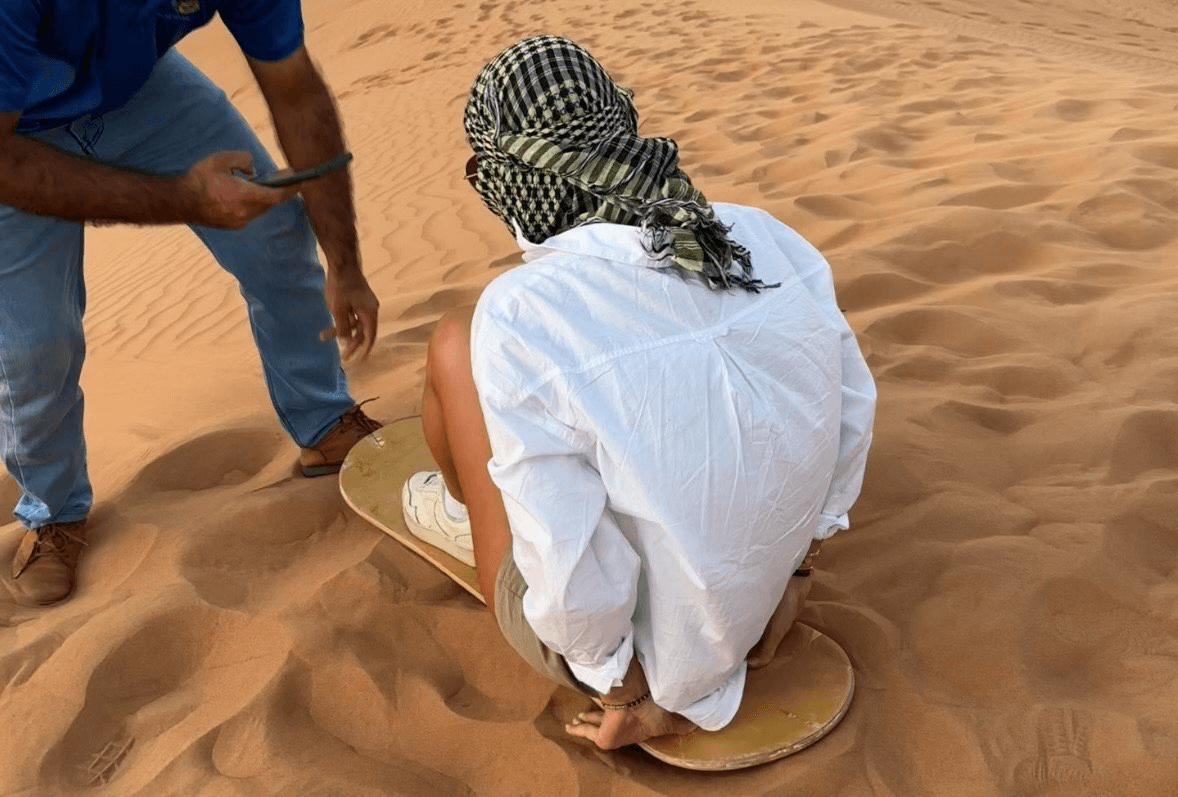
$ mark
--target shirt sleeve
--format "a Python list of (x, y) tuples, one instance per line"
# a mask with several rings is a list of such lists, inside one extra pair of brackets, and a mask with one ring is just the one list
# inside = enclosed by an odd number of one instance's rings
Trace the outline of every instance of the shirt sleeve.
[(818, 250), (793, 230), (778, 221), (774, 227), (774, 237), (794, 265), (799, 279), (841, 333), (841, 415), (839, 451), (831, 483), (814, 537), (822, 540), (850, 526), (847, 514), (860, 492), (871, 440), (876, 398), (875, 384), (860, 349), (855, 335), (838, 306), (834, 290), (833, 277), (828, 263)]
[(17, 0), (13, 2), (0, 3), (0, 111), (21, 111), (25, 109), (37, 59), (37, 32), (40, 28), (42, 12), (38, 0)]
[(261, 61), (277, 61), (287, 57), (303, 44), (304, 27), (299, 0), (230, 0), (219, 9), (222, 19), (246, 56)]
[[(640, 560), (608, 511), (604, 483), (584, 452), (592, 443), (553, 416), (551, 400), (546, 400), (542, 391), (525, 394), (495, 388), (495, 384), (519, 385), (528, 377), (517, 372), (512, 380), (501, 379), (506, 373), (484, 365), (487, 357), (474, 353), (476, 380), (493, 454), (487, 469), (501, 491), (512, 532), (515, 562), (528, 587), (523, 602), (524, 615), (540, 640), (565, 658), (576, 678), (601, 693), (621, 684), (633, 653), (632, 618), (635, 610)], [(487, 350), (503, 351), (496, 343), (488, 343)], [(477, 328), (471, 340), (478, 341)]]

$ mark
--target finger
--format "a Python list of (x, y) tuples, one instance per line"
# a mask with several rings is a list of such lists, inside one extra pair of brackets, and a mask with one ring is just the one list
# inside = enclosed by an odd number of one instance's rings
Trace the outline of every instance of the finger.
[(763, 658), (765, 649), (771, 635), (773, 618), (771, 617), (769, 622), (764, 629), (760, 638), (746, 656), (746, 661), (751, 661), (755, 658)]
[(272, 172), (267, 175), (267, 180), (281, 177), (294, 173), (290, 168), (282, 168), (284, 169), (279, 169)]
[(248, 214), (248, 220), (260, 215), (271, 208), (292, 198), (298, 192), (288, 187), (273, 188), (260, 185), (251, 180), (239, 177), (239, 202)]
[(761, 638), (758, 642), (750, 651), (746, 657), (747, 664), (751, 668), (757, 668), (762, 667), (769, 663), (773, 658), (775, 654), (775, 648), (770, 650), (772, 631), (772, 627), (767, 627)]
[(265, 202), (268, 206), (272, 206), (280, 204), (294, 197), (298, 192), (297, 187), (293, 186), (287, 186), (273, 187), (260, 185), (250, 182), (251, 187), (261, 201)]
[[(339, 311), (333, 310), (332, 315), (334, 324), (333, 331), (333, 337), (339, 341), (349, 338), (351, 325), (349, 317), (350, 312), (346, 310)], [(345, 352), (344, 359), (347, 359), (348, 355)]]
[(218, 167), (228, 170), (237, 169), (252, 174), (253, 170), (252, 159), (252, 155), (246, 151), (226, 151), (218, 154), (216, 163)]
[(359, 348), (362, 342), (360, 326), (357, 317), (353, 316), (347, 321), (346, 331), (344, 336), (347, 341), (346, 349), (343, 356), (345, 360), (350, 360)]
[(762, 639), (750, 653), (749, 664), (754, 668), (764, 666), (771, 662), (776, 655), (777, 650), (787, 635), (793, 624), (794, 616), (781, 616), (773, 618)]
[(378, 316), (376, 310), (367, 310), (359, 313), (359, 320), (363, 334), (362, 338), (364, 349), (361, 355), (362, 359), (367, 358), (373, 347), (375, 342), (378, 323)]
[(765, 666), (772, 660), (772, 656), (766, 656), (763, 650), (754, 649), (749, 655), (747, 659), (748, 668), (756, 669)]
[(581, 723), (588, 723), (596, 725), (600, 725), (604, 720), (604, 712), (597, 710), (588, 711), (579, 713), (576, 718)]

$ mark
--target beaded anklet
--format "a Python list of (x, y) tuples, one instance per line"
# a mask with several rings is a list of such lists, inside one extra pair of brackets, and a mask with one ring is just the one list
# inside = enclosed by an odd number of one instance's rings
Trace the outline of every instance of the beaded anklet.
[(635, 707), (647, 700), (652, 696), (649, 690), (645, 694), (635, 699), (625, 703), (613, 704), (602, 701), (601, 705), (603, 709), (612, 710), (624, 710)]

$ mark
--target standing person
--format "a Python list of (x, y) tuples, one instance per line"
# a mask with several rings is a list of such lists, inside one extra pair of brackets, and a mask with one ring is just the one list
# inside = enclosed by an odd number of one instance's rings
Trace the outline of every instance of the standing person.
[[(346, 357), (369, 351), (376, 337), (378, 302), (361, 271), (350, 179), (346, 170), (291, 188), (266, 188), (247, 181), (239, 173), (270, 173), (276, 165), (223, 92), (172, 48), (175, 43), (219, 14), (243, 51), (265, 99), (286, 159), (295, 170), (316, 165), (344, 151), (344, 141), (333, 98), (303, 44), (303, 25), (299, 0), (6, 0), (0, 7), (0, 453), (22, 493), (14, 513), (27, 529), (12, 564), (14, 581), (30, 602), (50, 605), (70, 596), (92, 500), (83, 435), (83, 399), (78, 380), (84, 357), (83, 227), (88, 224), (188, 224), (220, 263), (240, 283), (274, 407), (284, 428), (301, 447), (300, 462), (307, 477), (335, 472), (352, 444), (378, 427), (350, 398), (335, 338), (343, 342)], [(316, 255), (316, 238), (327, 258), (326, 277)]]
[(565, 38), (542, 36), (523, 40), (501, 53), (478, 74), (465, 109), (465, 134), (475, 153), (466, 172), (484, 202), (516, 234), (525, 262), (493, 279), (471, 312), (444, 317), (430, 341), (422, 413), (423, 432), (441, 471), (414, 474), (402, 489), (405, 523), (416, 536), (475, 566), (481, 592), (510, 644), (541, 673), (558, 683), (595, 694), (605, 710), (583, 714), (568, 730), (607, 749), (694, 727), (717, 731), (730, 721), (741, 703), (747, 667), (768, 664), (803, 604), (817, 542), (848, 526), (847, 512), (859, 494), (871, 435), (876, 389), (852, 331), (837, 306), (829, 264), (801, 236), (762, 210), (707, 201), (679, 168), (677, 147), (670, 139), (641, 137), (631, 91), (617, 86), (593, 56)]

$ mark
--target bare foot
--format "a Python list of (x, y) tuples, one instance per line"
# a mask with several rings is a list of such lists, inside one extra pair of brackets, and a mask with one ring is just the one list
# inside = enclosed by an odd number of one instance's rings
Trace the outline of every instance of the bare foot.
[(599, 710), (580, 713), (572, 724), (566, 725), (566, 733), (588, 739), (603, 749), (609, 750), (644, 741), (648, 739), (669, 734), (683, 734), (695, 729), (696, 725), (682, 716), (666, 711), (651, 700), (647, 700), (635, 707), (623, 710)]
[(769, 621), (761, 638), (746, 657), (749, 667), (754, 668), (763, 667), (772, 661), (781, 642), (785, 638), (805, 603), (811, 586), (811, 578), (791, 577), (782, 598)]

